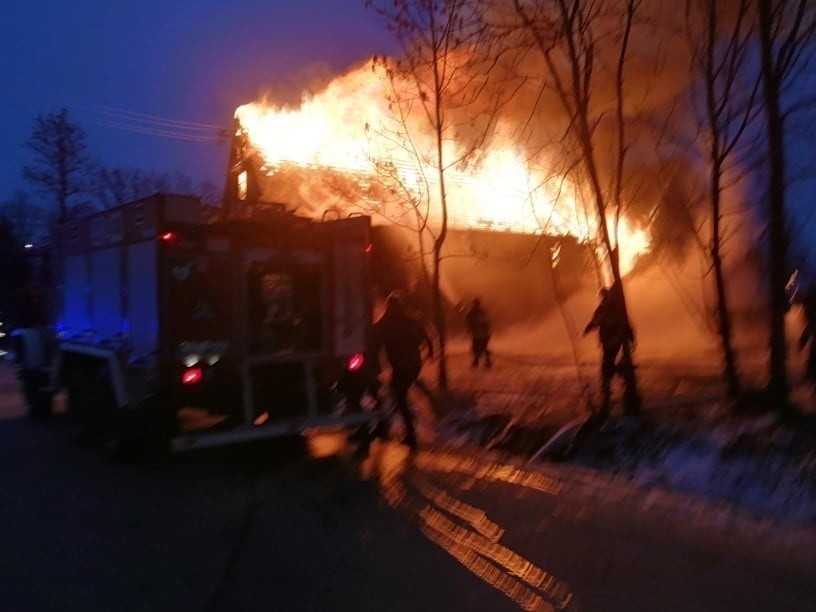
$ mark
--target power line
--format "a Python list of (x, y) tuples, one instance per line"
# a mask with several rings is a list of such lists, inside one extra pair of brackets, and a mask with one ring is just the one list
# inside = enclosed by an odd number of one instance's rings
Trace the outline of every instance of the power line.
[(187, 134), (143, 126), (134, 125), (115, 121), (110, 121), (91, 118), (81, 118), (80, 121), (91, 124), (144, 134), (180, 140), (204, 143), (217, 143), (222, 141), (224, 137), (218, 136), (207, 136), (191, 134)]
[(91, 104), (87, 105), (74, 105), (73, 108), (82, 111), (100, 114), (142, 123), (163, 125), (163, 126), (194, 131), (215, 131), (222, 132), (227, 129), (222, 126), (167, 118), (108, 106), (96, 104)]
[(82, 105), (76, 104), (69, 107), (79, 113), (79, 120), (84, 123), (117, 129), (146, 135), (198, 143), (219, 143), (229, 138), (229, 131), (219, 126), (167, 118), (96, 104)]

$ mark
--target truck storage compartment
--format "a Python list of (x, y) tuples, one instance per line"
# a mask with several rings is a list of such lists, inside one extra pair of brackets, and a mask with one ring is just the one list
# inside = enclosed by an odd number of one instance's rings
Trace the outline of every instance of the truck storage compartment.
[[(252, 406), (252, 422), (256, 424), (267, 420), (276, 421), (307, 417), (310, 413), (310, 402), (313, 396), (309, 379), (315, 377), (315, 371), (309, 372), (310, 366), (299, 361), (290, 362), (258, 363), (250, 366), (250, 371)], [(318, 401), (315, 395), (314, 402)]]
[(256, 354), (274, 354), (284, 352), (316, 352), (325, 348), (325, 329), (327, 324), (325, 298), (326, 287), (321, 255), (316, 252), (295, 253), (285, 260), (273, 255), (260, 259), (257, 252), (251, 254), (246, 276), (248, 336), (249, 352)]

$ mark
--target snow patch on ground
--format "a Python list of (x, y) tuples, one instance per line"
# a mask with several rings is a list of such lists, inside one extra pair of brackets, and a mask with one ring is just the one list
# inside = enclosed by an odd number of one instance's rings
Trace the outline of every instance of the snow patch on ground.
[(450, 372), (460, 394), (447, 397), (444, 415), (436, 424), (437, 436), (448, 443), (506, 453), (528, 460), (559, 461), (595, 470), (643, 487), (689, 495), (726, 504), (780, 522), (810, 527), (816, 525), (816, 416), (816, 401), (810, 389), (796, 401), (811, 415), (795, 425), (781, 423), (775, 414), (735, 415), (732, 404), (718, 399), (723, 395), (716, 373), (708, 373), (704, 363), (697, 370), (681, 363), (643, 362), (639, 370), (646, 406), (643, 420), (613, 419), (600, 426), (583, 429), (574, 425), (587, 415), (586, 397), (574, 364), (496, 354), (492, 370), (472, 369), (467, 354), (452, 355)]
[(534, 460), (560, 460), (618, 476), (638, 486), (661, 489), (727, 503), (751, 513), (799, 525), (816, 525), (816, 442), (812, 435), (801, 434), (779, 425), (773, 416), (736, 420), (717, 426), (713, 424), (695, 429), (676, 425), (647, 425), (634, 421), (612, 421), (589, 432), (570, 449), (570, 445), (579, 427), (579, 420), (575, 419), (561, 427), (532, 427), (515, 423), (508, 417), (460, 414), (448, 419), (440, 429), (441, 436), (449, 443), (503, 451)]
[(797, 523), (816, 524), (816, 454), (812, 451), (800, 454), (790, 447), (761, 444), (759, 448), (732, 449), (741, 441), (746, 443), (774, 433), (772, 427), (751, 431), (744, 428), (720, 428), (708, 434), (697, 434), (667, 447), (663, 453), (652, 462), (644, 462), (631, 475), (634, 483), (651, 486), (656, 485), (676, 491), (729, 502), (743, 509)]

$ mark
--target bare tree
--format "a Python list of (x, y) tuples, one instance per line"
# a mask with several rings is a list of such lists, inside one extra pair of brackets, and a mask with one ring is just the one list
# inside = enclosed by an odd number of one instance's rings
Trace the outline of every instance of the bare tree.
[[(483, 113), (483, 101), (495, 99), (487, 90), (496, 85), (489, 77), (491, 61), (497, 61), (497, 57), (490, 58), (486, 42), (481, 35), (483, 26), (476, 16), (476, 7), (467, 0), (451, 0), (444, 2), (433, 0), (369, 0), (366, 5), (387, 22), (389, 28), (402, 48), (401, 59), (389, 63), (390, 77), (413, 85), (409, 88), (399, 88), (391, 103), (397, 114), (405, 114), (411, 105), (424, 117), (425, 129), (430, 128), (434, 141), (433, 152), (417, 151), (419, 166), (429, 165), (433, 170), (435, 177), (424, 176), (426, 183), (437, 188), (433, 203), (439, 208), (431, 213), (434, 227), (431, 249), (432, 268), (431, 287), (434, 326), (439, 338), (439, 357), (438, 384), (444, 391), (448, 386), (446, 351), (447, 330), (444, 303), (440, 285), (442, 253), (449, 227), (448, 172), (474, 155), (490, 130), (486, 127), (470, 134), (469, 142), (462, 148), (463, 136), (473, 129), (473, 112)], [(406, 143), (415, 139), (409, 134)]]
[(686, 8), (687, 36), (693, 73), (697, 78), (690, 89), (693, 103), (700, 111), (699, 128), (703, 143), (708, 173), (708, 217), (710, 225), (710, 241), (706, 250), (713, 271), (716, 297), (716, 326), (720, 341), (723, 359), (723, 376), (730, 397), (735, 398), (740, 392), (737, 358), (733, 344), (732, 327), (724, 269), (723, 242), (724, 238), (722, 198), (726, 185), (726, 174), (736, 166), (740, 158), (739, 145), (744, 141), (755, 114), (755, 103), (759, 85), (755, 78), (752, 83), (748, 73), (752, 39), (755, 34), (751, 0), (740, 0), (736, 3), (719, 0), (689, 0)]
[(70, 206), (76, 196), (85, 193), (88, 176), (93, 166), (87, 154), (85, 132), (81, 127), (71, 121), (66, 109), (44, 115), (40, 114), (35, 118), (33, 131), (25, 145), (34, 155), (32, 162), (23, 167), (22, 176), (31, 183), (39, 193), (53, 197), (57, 208), (57, 222), (64, 222), (68, 217)]
[[(567, 120), (565, 137), (575, 151), (579, 169), (585, 179), (597, 222), (600, 246), (618, 299), (628, 323), (628, 312), (620, 268), (617, 230), (620, 216), (625, 204), (624, 183), (626, 160), (629, 145), (626, 132), (629, 119), (626, 107), (626, 65), (635, 18), (640, 8), (640, 0), (626, 0), (621, 3), (592, 0), (513, 0), (513, 7), (520, 22), (520, 29), (528, 35), (531, 48), (537, 51), (544, 63), (543, 89), (552, 88)], [(611, 110), (615, 117), (614, 157), (610, 185), (605, 186), (599, 153), (602, 147), (597, 129), (605, 113)], [(630, 342), (624, 342), (621, 369), (626, 385), (625, 400), (627, 411), (634, 414), (640, 410), (641, 401)], [(599, 104), (597, 93), (598, 69), (611, 48), (614, 52), (614, 105)]]
[(189, 176), (179, 171), (173, 174), (154, 172), (131, 168), (118, 168), (98, 167), (93, 177), (92, 190), (95, 197), (104, 209), (113, 206), (151, 195), (158, 192), (174, 193), (199, 196), (206, 205), (214, 205), (220, 196), (218, 188), (212, 183), (205, 181), (197, 183)]
[(18, 190), (9, 198), (0, 203), (0, 218), (8, 224), (9, 230), (17, 241), (21, 243), (36, 243), (45, 236), (48, 226), (46, 211), (31, 200), (27, 193)]
[[(424, 165), (418, 162), (414, 167), (415, 179), (411, 184), (406, 178), (405, 172), (394, 162), (371, 157), (371, 161), (381, 188), (391, 196), (384, 200), (378, 198), (378, 207), (383, 215), (392, 223), (403, 227), (413, 234), (416, 240), (417, 255), (424, 288), (429, 289), (433, 287), (433, 274), (427, 264), (427, 256), (433, 252), (426, 247), (428, 240), (434, 246), (438, 239), (438, 230), (429, 223), (432, 207), (431, 185), (426, 174)], [(378, 137), (384, 137), (414, 160), (419, 161), (421, 157), (417, 145), (411, 138), (411, 132), (408, 128), (408, 117), (411, 109), (400, 102), (392, 107), (394, 115), (390, 118), (394, 125), (392, 130), (387, 126), (376, 129)], [(393, 92), (393, 74), (391, 80)]]
[(768, 223), (771, 315), (770, 330), (769, 390), (774, 401), (783, 411), (789, 408), (789, 386), (787, 374), (787, 351), (785, 329), (785, 314), (789, 307), (786, 286), (789, 275), (788, 247), (789, 233), (786, 208), (787, 166), (785, 141), (787, 123), (791, 110), (785, 108), (785, 98), (802, 74), (811, 57), (816, 29), (816, 8), (811, 0), (756, 0), (764, 115), (767, 135), (767, 158), (769, 167), (768, 186)]

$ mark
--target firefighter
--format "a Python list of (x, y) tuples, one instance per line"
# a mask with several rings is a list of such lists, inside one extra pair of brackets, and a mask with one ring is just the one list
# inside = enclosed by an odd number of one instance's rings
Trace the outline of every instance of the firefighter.
[(411, 386), (417, 382), (422, 364), (421, 349), (423, 344), (427, 346), (428, 357), (433, 359), (433, 346), (424, 327), (404, 310), (401, 297), (398, 293), (392, 292), (387, 299), (385, 312), (374, 324), (375, 355), (383, 350), (392, 369), (390, 386), (396, 405), (402, 416), (405, 423), (406, 433), (404, 443), (412, 448), (416, 447), (416, 434), (413, 414), (408, 402), (408, 392)]
[(479, 298), (474, 298), (472, 305), (466, 315), (466, 323), (472, 339), (472, 357), (473, 355), (472, 368), (478, 367), (480, 360), (484, 357), (485, 365), (488, 369), (492, 367), (491, 354), (488, 345), (491, 335), (491, 327), (487, 314), (483, 308)]
[(602, 288), (600, 292), (601, 300), (592, 317), (583, 332), (584, 337), (594, 329), (598, 329), (600, 343), (602, 348), (601, 381), (602, 401), (602, 414), (608, 413), (611, 399), (611, 384), (613, 376), (617, 373), (626, 380), (628, 374), (622, 368), (627, 366), (618, 362), (618, 356), (622, 352), (625, 343), (634, 341), (634, 337), (631, 327), (628, 322), (622, 300), (620, 289), (614, 286), (610, 288)]

